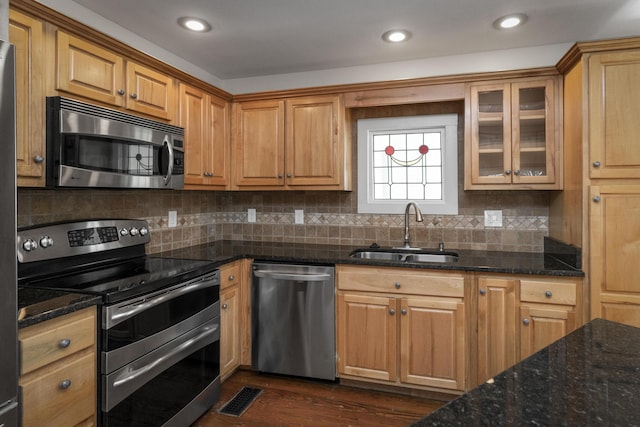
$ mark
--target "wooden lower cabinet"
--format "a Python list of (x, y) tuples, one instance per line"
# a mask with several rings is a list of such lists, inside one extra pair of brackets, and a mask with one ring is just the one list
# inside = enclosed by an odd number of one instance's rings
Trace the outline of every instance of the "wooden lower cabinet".
[[(341, 378), (377, 381), (399, 386), (423, 388), (432, 390), (461, 391), (465, 389), (466, 362), (465, 352), (466, 338), (464, 292), (464, 280), (462, 275), (390, 268), (337, 266), (338, 287), (337, 324), (338, 372)], [(429, 289), (426, 285), (430, 280), (434, 283), (433, 290), (437, 295), (416, 295), (406, 293)]]
[(220, 335), (220, 373), (222, 382), (229, 377), (240, 365), (250, 363), (250, 321), (249, 288), (251, 259), (243, 259), (221, 266), (220, 271), (221, 290), (220, 295), (220, 320), (221, 324)]
[(20, 358), (21, 363), (19, 383), (22, 406), (22, 423), (23, 427), (36, 426), (96, 426), (97, 401), (96, 332), (96, 321), (95, 306), (86, 309), (19, 330)]
[(475, 283), (475, 291), (477, 295), (477, 352), (477, 382), (481, 383), (492, 377), (571, 332), (583, 323), (582, 278), (572, 278), (529, 276), (512, 276), (496, 275), (476, 276)]

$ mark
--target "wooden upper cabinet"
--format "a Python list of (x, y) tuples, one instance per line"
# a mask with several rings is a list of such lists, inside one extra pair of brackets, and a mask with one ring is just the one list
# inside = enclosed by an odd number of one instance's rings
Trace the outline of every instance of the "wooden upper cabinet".
[(45, 165), (46, 147), (45, 122), (44, 51), (44, 22), (14, 10), (9, 10), (9, 40), (15, 46), (16, 80), (16, 143), (16, 162), (17, 182), (18, 186), (45, 186)]
[(466, 101), (465, 160), (465, 189), (471, 190), (476, 189), (562, 189), (562, 144), (561, 79), (554, 77), (542, 78), (520, 79), (499, 82), (468, 84)]
[(284, 100), (269, 100), (238, 103), (234, 105), (234, 145), (235, 167), (234, 184), (239, 187), (280, 187), (284, 185)]
[(180, 126), (185, 127), (185, 188), (206, 189), (225, 189), (229, 183), (230, 139), (229, 123), (230, 121), (229, 104), (225, 101), (204, 91), (184, 84), (180, 84)]
[(591, 99), (589, 105), (589, 132), (590, 178), (640, 178), (640, 122), (638, 118), (640, 114), (640, 50), (593, 54), (589, 59), (589, 91)]
[(326, 95), (274, 100), (240, 102), (234, 105), (234, 143), (235, 167), (234, 186), (240, 189), (308, 189), (341, 190), (348, 189), (350, 168), (348, 165), (349, 153), (344, 135), (344, 112), (340, 95)]
[(175, 112), (175, 87), (173, 78), (122, 57), (116, 53), (92, 43), (59, 30), (56, 34), (57, 52), (57, 90), (116, 107), (122, 107), (128, 110), (172, 122)]

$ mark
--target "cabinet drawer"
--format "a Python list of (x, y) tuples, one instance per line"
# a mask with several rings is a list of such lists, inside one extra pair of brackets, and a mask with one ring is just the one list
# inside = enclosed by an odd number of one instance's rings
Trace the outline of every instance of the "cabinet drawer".
[(390, 292), (400, 294), (405, 294), (464, 297), (464, 277), (460, 273), (440, 272), (425, 270), (367, 267), (350, 267), (339, 266), (338, 271), (338, 288), (342, 290), (350, 290), (374, 292)]
[[(24, 427), (35, 426), (74, 426), (92, 416), (95, 412), (96, 399), (95, 358), (95, 352), (88, 350), (67, 360), (53, 364), (33, 374), (20, 379), (23, 407), (23, 423)], [(67, 387), (62, 386), (65, 381), (69, 381)]]
[(21, 374), (25, 374), (83, 349), (90, 347), (95, 344), (96, 323), (94, 312), (94, 307), (32, 326), (19, 331), (19, 338), (21, 361)]
[(228, 265), (223, 266), (220, 270), (220, 278), (221, 290), (233, 285), (240, 283), (241, 266), (241, 262), (235, 262)]
[(576, 305), (577, 298), (576, 293), (576, 284), (569, 282), (565, 283), (541, 281), (521, 280), (521, 293), (520, 297), (521, 301), (556, 304), (569, 305)]

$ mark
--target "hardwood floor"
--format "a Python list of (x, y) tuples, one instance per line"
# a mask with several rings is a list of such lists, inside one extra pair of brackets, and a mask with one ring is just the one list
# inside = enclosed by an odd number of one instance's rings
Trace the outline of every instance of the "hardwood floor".
[[(443, 405), (445, 402), (410, 396), (368, 390), (326, 382), (291, 378), (257, 373), (242, 370), (237, 372), (223, 383), (221, 397), (217, 404), (191, 427), (236, 426), (258, 426), (262, 427), (275, 426), (407, 426)], [(244, 386), (263, 388), (262, 392), (241, 417), (220, 414), (216, 412), (235, 395)]]

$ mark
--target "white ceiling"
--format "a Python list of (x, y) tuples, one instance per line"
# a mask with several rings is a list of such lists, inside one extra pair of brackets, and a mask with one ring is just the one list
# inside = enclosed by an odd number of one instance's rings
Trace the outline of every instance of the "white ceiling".
[[(79, 4), (223, 80), (340, 68), (544, 45), (636, 35), (640, 35), (640, 0), (179, 0), (73, 0)], [(525, 13), (530, 17), (523, 27), (510, 31), (497, 31), (492, 26), (494, 19), (509, 13)], [(197, 16), (206, 19), (213, 27), (211, 32), (200, 34), (187, 32), (175, 23), (180, 16)], [(380, 37), (383, 32), (395, 28), (406, 28), (414, 34), (406, 44), (394, 45), (383, 42)]]

